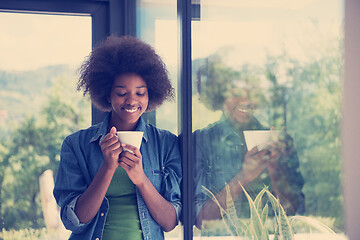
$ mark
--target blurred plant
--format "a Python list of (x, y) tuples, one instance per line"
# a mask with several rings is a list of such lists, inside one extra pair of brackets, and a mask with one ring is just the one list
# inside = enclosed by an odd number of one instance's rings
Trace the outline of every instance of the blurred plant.
[(195, 62), (193, 79), (197, 79), (195, 89), (199, 90), (193, 98), (193, 129), (203, 128), (219, 119), (222, 115), (222, 107), (227, 94), (231, 94), (236, 89), (249, 90), (259, 106), (253, 115), (265, 126), (272, 126), (276, 129), (286, 128), (287, 133), (293, 138), (300, 162), (300, 171), (305, 180), (303, 191), (306, 198), (305, 203), (305, 214), (325, 218), (335, 218), (336, 228), (344, 229), (345, 225), (343, 211), (344, 203), (342, 185), (341, 126), (342, 115), (341, 111), (343, 76), (342, 39), (334, 39), (330, 42), (335, 45), (313, 58), (303, 61), (285, 52), (279, 55), (268, 55), (263, 66), (253, 66), (249, 63), (239, 67), (227, 64), (225, 55), (218, 52), (204, 59), (199, 59)]
[(2, 231), (0, 231), (0, 239), (3, 240), (24, 240), (22, 239), (31, 240), (45, 240), (49, 239), (54, 240), (64, 240), (69, 238), (70, 232), (62, 229), (56, 230), (49, 230), (45, 228), (36, 229), (30, 228), (23, 228), (25, 229), (15, 230), (8, 230), (2, 229)]
[(39, 229), (45, 226), (43, 218), (40, 199), (38, 178), (45, 170), (50, 169), (56, 174), (60, 157), (60, 149), (63, 139), (72, 132), (90, 125), (90, 103), (88, 99), (84, 99), (81, 94), (75, 95), (74, 77), (65, 75), (61, 77), (54, 78), (46, 93), (42, 95), (43, 99), (39, 112), (29, 115), (15, 124), (11, 131), (7, 141), (0, 139), (0, 229)]
[[(245, 221), (239, 218), (238, 218), (228, 184), (225, 185), (227, 194), (226, 203), (226, 209), (223, 208), (217, 200), (214, 194), (210, 190), (203, 186), (204, 193), (209, 197), (219, 206), (223, 222), (224, 222), (228, 230), (234, 237), (238, 237), (242, 239), (261, 240), (270, 240), (270, 233), (274, 233), (273, 240), (294, 240), (294, 228), (296, 223), (306, 224), (311, 229), (316, 229), (322, 233), (330, 234), (336, 240), (338, 236), (332, 229), (321, 222), (313, 218), (304, 216), (292, 216), (288, 217), (278, 198), (276, 198), (265, 186), (262, 190), (253, 200), (244, 188), (239, 182), (248, 200), (250, 211), (250, 217), (249, 221)], [(265, 223), (268, 221), (269, 204), (270, 203), (274, 212), (274, 224), (272, 225), (275, 229), (268, 229), (268, 224)], [(268, 199), (264, 205), (263, 203), (263, 197), (266, 195)]]

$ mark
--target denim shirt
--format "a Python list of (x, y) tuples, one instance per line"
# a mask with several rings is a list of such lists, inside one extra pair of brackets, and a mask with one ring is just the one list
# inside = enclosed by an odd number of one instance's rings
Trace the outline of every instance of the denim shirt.
[[(195, 218), (208, 198), (203, 189), (204, 186), (215, 194), (221, 191), (224, 187), (225, 183), (229, 183), (242, 167), (245, 156), (248, 150), (245, 142), (243, 130), (262, 130), (266, 129), (254, 118), (251, 123), (243, 127), (241, 131), (235, 129), (223, 115), (219, 121), (203, 129), (197, 130), (193, 134), (195, 146), (194, 190)], [(291, 189), (281, 189), (288, 192), (291, 191), (296, 198), (294, 202), (295, 212), (300, 213), (304, 213), (304, 208), (305, 200), (302, 188), (305, 183), (299, 168), (299, 161), (297, 155), (296, 150), (292, 149), (291, 153), (287, 156), (283, 155), (279, 158), (278, 163), (281, 168), (281, 172)], [(266, 170), (245, 187), (251, 196), (256, 196), (266, 184), (272, 190), (270, 178)], [(248, 217), (250, 212), (249, 205), (245, 196), (241, 194), (238, 199), (234, 202), (237, 212), (240, 217)]]
[[(74, 211), (78, 197), (86, 190), (92, 181), (103, 162), (103, 155), (99, 144), (101, 140), (106, 134), (111, 113), (109, 113), (103, 122), (93, 126), (87, 129), (78, 131), (68, 136), (64, 141), (61, 148), (61, 158), (57, 174), (53, 193), (56, 200), (61, 209), (60, 213), (62, 221), (65, 227), (72, 232), (70, 239), (101, 239), (109, 207), (108, 199), (105, 197), (97, 214), (90, 222), (81, 224)], [(175, 135), (165, 130), (161, 130), (150, 124), (146, 124), (141, 117), (135, 131), (144, 131), (142, 142), (140, 149), (142, 156), (144, 172), (159, 193), (174, 206), (177, 216), (177, 222), (179, 219), (181, 208), (181, 199), (180, 182), (182, 177), (181, 162), (178, 139)], [(138, 189), (136, 188), (137, 201), (139, 218), (144, 240), (159, 239), (164, 239), (164, 233), (162, 228), (153, 219)]]

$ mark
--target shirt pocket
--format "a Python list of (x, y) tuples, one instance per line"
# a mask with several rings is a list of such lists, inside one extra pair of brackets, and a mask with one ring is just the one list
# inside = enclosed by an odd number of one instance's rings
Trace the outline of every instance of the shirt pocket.
[(168, 172), (166, 171), (164, 167), (162, 169), (158, 169), (152, 170), (151, 174), (151, 178), (150, 179), (154, 187), (160, 192), (162, 185), (162, 184), (167, 176), (168, 176)]

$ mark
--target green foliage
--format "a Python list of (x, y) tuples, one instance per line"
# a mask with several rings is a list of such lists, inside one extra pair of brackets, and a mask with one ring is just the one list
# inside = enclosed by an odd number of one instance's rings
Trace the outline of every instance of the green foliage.
[[(341, 141), (341, 135), (340, 130), (343, 75), (343, 63), (341, 51), (339, 46), (323, 53), (321, 58), (315, 58), (311, 61), (301, 62), (284, 53), (278, 56), (268, 56), (264, 66), (251, 66), (247, 65), (234, 69), (227, 66), (219, 53), (208, 57), (198, 68), (197, 76), (201, 81), (201, 92), (199, 96), (201, 103), (208, 107), (208, 111), (215, 115), (215, 102), (220, 104), (232, 88), (237, 87), (251, 89), (257, 97), (260, 108), (256, 110), (254, 114), (264, 126), (274, 126), (277, 130), (285, 129), (293, 139), (300, 163), (300, 169), (305, 181), (303, 191), (305, 195), (305, 215), (312, 215), (332, 218), (336, 218), (336, 224), (340, 229), (344, 227), (343, 214), (342, 174)], [(214, 121), (215, 117), (200, 108), (198, 103), (198, 108), (193, 111), (200, 114), (194, 114), (194, 126), (203, 126), (202, 121)], [(220, 75), (225, 76), (217, 80), (215, 77)]]
[[(295, 234), (294, 230), (297, 223), (305, 224), (310, 228), (330, 235), (336, 239), (338, 238), (335, 232), (328, 226), (314, 218), (302, 216), (294, 216), (288, 217), (278, 198), (277, 198), (269, 191), (267, 187), (264, 187), (260, 193), (256, 196), (255, 200), (252, 199), (240, 182), (239, 182), (248, 200), (250, 208), (250, 218), (248, 221), (238, 218), (235, 207), (233, 202), (228, 184), (225, 185), (227, 195), (226, 204), (226, 209), (223, 208), (217, 200), (215, 195), (203, 185), (203, 189), (207, 196), (213, 200), (218, 205), (224, 223), (231, 235), (240, 239), (263, 240), (269, 240), (270, 233), (273, 233), (273, 240), (295, 240)], [(271, 225), (272, 229), (269, 229), (268, 218), (268, 204), (271, 204), (275, 214)], [(267, 196), (268, 201), (264, 204), (262, 204), (264, 196)]]
[(56, 240), (63, 240), (68, 239), (69, 235), (69, 232), (64, 232), (64, 230), (50, 230), (43, 228), (37, 229), (25, 228), (17, 231), (13, 230), (6, 231), (4, 228), (0, 234), (0, 239), (5, 240), (25, 240), (23, 239), (30, 240), (45, 240), (49, 239)]
[[(58, 65), (56, 66), (51, 66), (38, 69), (35, 71), (16, 71), (8, 72), (0, 71), (0, 94), (1, 98), (0, 105), (0, 110), (5, 111), (7, 114), (6, 122), (0, 120), (0, 139), (10, 136), (12, 129), (16, 128), (18, 123), (30, 115), (37, 115), (41, 109), (47, 92), (59, 78), (62, 76), (68, 79), (74, 79), (75, 70), (65, 65)], [(73, 85), (75, 87), (75, 79)]]
[[(52, 78), (47, 88), (43, 88), (42, 94), (38, 93), (42, 98), (42, 104), (29, 109), (24, 109), (25, 113), (34, 110), (34, 114), (27, 114), (9, 127), (7, 137), (1, 136), (0, 147), (0, 228), (11, 229), (33, 228), (36, 229), (44, 227), (39, 192), (39, 177), (44, 170), (51, 169), (56, 174), (57, 169), (60, 158), (60, 149), (63, 139), (72, 132), (79, 129), (90, 125), (90, 102), (83, 98), (81, 94), (75, 95), (75, 81), (74, 76), (64, 73), (56, 78)], [(22, 100), (27, 101), (26, 96)], [(8, 90), (12, 88), (8, 85)], [(28, 106), (25, 102), (23, 106)]]
[(337, 217), (337, 225), (343, 225), (342, 216), (342, 207), (343, 203), (341, 179), (342, 179), (341, 142), (340, 128), (341, 120), (342, 82), (342, 64), (341, 57), (334, 53), (315, 62), (307, 64), (301, 68), (297, 66), (292, 72), (294, 84), (289, 93), (290, 96), (288, 104), (288, 131), (292, 133), (296, 144), (301, 162), (301, 170), (306, 180), (304, 190), (306, 198), (306, 210), (308, 214), (319, 215), (326, 217)]

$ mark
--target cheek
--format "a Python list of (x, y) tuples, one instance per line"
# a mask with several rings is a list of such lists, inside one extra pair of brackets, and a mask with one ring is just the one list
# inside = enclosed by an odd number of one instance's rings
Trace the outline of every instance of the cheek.
[(119, 105), (123, 104), (123, 102), (120, 98), (116, 98), (115, 97), (111, 98), (111, 103), (113, 107), (119, 106)]
[(123, 105), (124, 103), (125, 102), (118, 98), (112, 98), (110, 104), (112, 109), (115, 109), (113, 110), (120, 109)]
[(148, 101), (145, 105), (144, 103), (143, 110), (143, 112), (146, 112), (148, 110), (149, 106)]
[(147, 109), (149, 105), (149, 98), (148, 95), (146, 99), (144, 99), (143, 104), (144, 108)]

